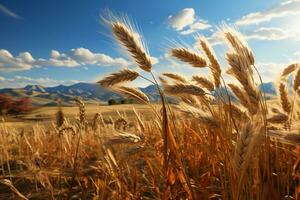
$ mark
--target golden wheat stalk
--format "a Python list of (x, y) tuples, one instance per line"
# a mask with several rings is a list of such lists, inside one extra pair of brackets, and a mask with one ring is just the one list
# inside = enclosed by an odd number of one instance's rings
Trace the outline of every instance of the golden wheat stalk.
[(79, 118), (80, 122), (82, 125), (86, 125), (87, 124), (86, 117), (86, 109), (84, 103), (80, 97), (76, 97), (75, 99), (74, 97), (74, 100), (77, 104), (79, 108)]
[(282, 71), (281, 78), (283, 78), (283, 79), (287, 76), (291, 74), (293, 72), (298, 68), (299, 68), (298, 64), (291, 64), (289, 65)]
[(287, 121), (288, 119), (288, 115), (282, 113), (278, 113), (274, 115), (267, 119), (268, 122), (273, 123), (283, 123)]
[(64, 114), (60, 105), (58, 108), (58, 110), (56, 114), (56, 123), (57, 127), (61, 127), (64, 123), (65, 119)]
[(170, 50), (172, 55), (173, 56), (184, 62), (186, 62), (190, 64), (191, 66), (200, 68), (207, 67), (207, 64), (204, 58), (201, 57), (195, 53), (191, 52), (184, 48), (174, 48)]
[(211, 115), (209, 115), (197, 107), (184, 103), (180, 103), (180, 105), (175, 107), (175, 109), (177, 109), (182, 113), (189, 116), (194, 118), (196, 120), (203, 125), (207, 126), (209, 128), (216, 128), (221, 127), (216, 119), (216, 118)]
[(286, 113), (290, 113), (291, 111), (291, 103), (287, 92), (286, 87), (284, 83), (280, 83), (279, 86), (278, 91), (279, 89), (279, 94), (281, 106), (282, 108)]
[(205, 37), (199, 37), (200, 44), (202, 48), (210, 62), (210, 69), (212, 73), (214, 80), (214, 84), (216, 88), (220, 87), (221, 69), (221, 68), (214, 52), (212, 47), (211, 47), (209, 43), (206, 39)]
[(134, 35), (134, 32), (124, 24), (119, 22), (114, 22), (116, 23), (112, 23), (112, 30), (115, 36), (122, 44), (127, 50), (133, 58), (140, 68), (148, 72), (150, 72), (152, 68), (152, 65), (151, 60), (149, 54), (148, 56), (138, 40)]
[(146, 150), (144, 145), (133, 145), (131, 146), (123, 152), (122, 157), (123, 160), (125, 160), (129, 158), (130, 156), (134, 156), (135, 155), (143, 152), (144, 153), (145, 153), (145, 149)]
[(250, 112), (248, 113), (255, 114), (257, 111), (257, 107), (252, 107), (247, 94), (246, 94), (244, 90), (237, 86), (233, 84), (228, 84), (228, 85), (232, 91), (238, 99), (241, 104), (242, 105)]
[(239, 172), (245, 171), (251, 159), (251, 156), (253, 156), (254, 147), (258, 145), (259, 145), (259, 140), (261, 137), (261, 126), (257, 124), (254, 124), (254, 122), (247, 122), (243, 127), (240, 136), (237, 141), (235, 148), (234, 160), (235, 166)]
[(100, 113), (96, 113), (93, 118), (93, 124), (92, 125), (94, 130), (97, 130), (99, 126), (99, 122), (101, 115)]
[(249, 84), (248, 83), (250, 78), (250, 74), (248, 68), (248, 64), (247, 66), (246, 62), (243, 62), (243, 58), (238, 54), (234, 53), (227, 53), (226, 55), (226, 59), (228, 63), (231, 67), (227, 72), (229, 74), (233, 76), (243, 85)]
[(296, 130), (290, 130), (287, 132), (288, 131), (274, 130), (268, 130), (268, 135), (271, 139), (275, 139), (277, 141), (275, 142), (280, 142), (280, 143), (292, 145), (299, 146), (300, 142), (300, 136), (298, 132), (300, 131)]
[(148, 97), (140, 90), (136, 88), (128, 87), (124, 86), (120, 86), (114, 89), (117, 89), (115, 90), (126, 96), (130, 98), (132, 98), (136, 100), (140, 101), (144, 103), (148, 103), (150, 102)]
[(227, 53), (226, 55), (226, 59), (229, 64), (232, 67), (226, 72), (236, 78), (241, 84), (244, 88), (246, 92), (248, 89), (255, 90), (255, 87), (252, 80), (252, 76), (248, 69), (249, 69), (248, 66), (244, 60), (243, 57), (238, 54), (234, 53)]
[(237, 32), (231, 28), (230, 28), (226, 27), (228, 28), (223, 29), (223, 31), (226, 41), (229, 43), (236, 53), (242, 55), (244, 59), (248, 66), (248, 69), (251, 75), (253, 72), (253, 70), (252, 70), (250, 65), (254, 65), (255, 60), (252, 52), (245, 41), (243, 37)]
[(159, 76), (159, 79), (162, 85), (168, 85), (169, 84), (167, 80), (161, 76)]
[(194, 76), (193, 75), (192, 80), (196, 82), (203, 87), (210, 91), (213, 91), (214, 89), (214, 84), (208, 79), (204, 77), (198, 76)]
[(101, 86), (106, 87), (110, 87), (115, 85), (121, 83), (129, 81), (132, 81), (136, 79), (139, 75), (140, 74), (135, 71), (127, 69), (123, 69), (123, 70), (118, 71), (120, 72), (113, 73), (110, 75), (99, 81), (98, 82)]
[(297, 71), (294, 79), (293, 88), (295, 92), (299, 89), (300, 83), (300, 67)]
[(230, 75), (234, 76), (241, 84), (242, 85), (244, 90), (248, 97), (250, 103), (252, 107), (260, 108), (259, 107), (260, 94), (259, 92), (255, 84), (254, 84), (252, 76), (249, 70), (249, 69), (248, 65), (243, 56), (233, 53), (227, 53), (226, 58), (231, 67), (230, 71)]
[[(10, 180), (6, 179), (1, 179), (0, 182), (1, 183), (9, 187), (10, 190), (16, 194), (19, 198), (24, 200), (28, 200), (28, 198), (23, 195), (23, 194), (18, 191), (18, 190), (13, 184)], [(5, 192), (4, 193), (5, 195)]]
[(188, 94), (197, 96), (201, 96), (205, 95), (205, 91), (202, 88), (198, 87), (199, 86), (184, 84), (178, 83), (174, 85), (168, 85), (164, 86), (164, 88), (165, 92), (171, 94), (175, 95), (184, 94)]
[(187, 83), (188, 82), (185, 77), (184, 77), (181, 75), (173, 73), (163, 73), (163, 75), (174, 80), (176, 82)]
[(185, 103), (192, 106), (197, 106), (197, 108), (200, 104), (198, 99), (194, 96), (187, 94), (181, 94), (179, 95), (181, 100)]
[(112, 136), (110, 136), (105, 140), (104, 145), (108, 147), (111, 146), (118, 144), (124, 144), (133, 143), (137, 143), (141, 141), (141, 138), (138, 136), (137, 135), (125, 132), (121, 132)]
[[(231, 67), (230, 74), (234, 76), (242, 85), (244, 90), (248, 97), (250, 104), (248, 108), (253, 107), (257, 108), (257, 111), (260, 107), (260, 93), (255, 84), (254, 83), (252, 66), (254, 65), (254, 59), (253, 54), (249, 47), (248, 47), (246, 43), (240, 35), (232, 29), (228, 28), (223, 30), (225, 37), (227, 41), (231, 46), (234, 51), (233, 53), (227, 53), (226, 58)], [(255, 112), (251, 114), (255, 114)], [(254, 111), (253, 109), (250, 110)]]
[(249, 119), (249, 118), (245, 111), (243, 111), (237, 106), (233, 104), (226, 104), (225, 103), (224, 108), (227, 113), (230, 113), (231, 111), (231, 113), (234, 118), (237, 118), (241, 120), (244, 119)]
[(138, 122), (139, 126), (140, 127), (142, 132), (146, 131), (145, 130), (145, 125), (139, 114), (137, 112), (135, 108), (134, 107), (132, 108), (135, 116)]

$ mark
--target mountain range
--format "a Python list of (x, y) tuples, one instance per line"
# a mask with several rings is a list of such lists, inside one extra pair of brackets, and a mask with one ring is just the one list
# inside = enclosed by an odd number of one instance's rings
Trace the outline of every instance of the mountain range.
[[(68, 104), (72, 102), (75, 96), (79, 96), (85, 101), (93, 103), (106, 103), (109, 99), (113, 99), (120, 100), (124, 98), (116, 93), (102, 87), (98, 84), (94, 83), (78, 83), (70, 86), (61, 85), (53, 87), (45, 87), (41, 85), (28, 85), (23, 88), (8, 88), (0, 89), (0, 94), (5, 94), (11, 96), (15, 98), (24, 98), (26, 97), (31, 98), (33, 105), (39, 106), (42, 105), (56, 105), (57, 99), (61, 99), (64, 104)], [(144, 88), (140, 88), (144, 93), (148, 95), (149, 99), (152, 101), (157, 101), (158, 97), (159, 97), (154, 85), (150, 85)]]
[[(109, 99), (113, 99), (120, 100), (124, 98), (116, 93), (106, 89), (95, 83), (78, 83), (70, 86), (61, 85), (53, 87), (46, 87), (39, 85), (28, 85), (23, 88), (8, 88), (0, 89), (0, 94), (5, 94), (17, 98), (22, 98), (27, 97), (31, 98), (33, 105), (37, 106), (46, 105), (50, 106), (53, 105), (57, 105), (57, 98), (61, 99), (64, 104), (71, 104), (75, 96), (79, 96), (85, 101), (93, 103), (106, 103)], [(148, 96), (151, 101), (159, 101), (159, 96), (154, 85), (150, 85), (139, 89), (142, 91)], [(273, 83), (265, 83), (259, 86), (259, 88), (269, 95), (274, 95), (276, 91)]]

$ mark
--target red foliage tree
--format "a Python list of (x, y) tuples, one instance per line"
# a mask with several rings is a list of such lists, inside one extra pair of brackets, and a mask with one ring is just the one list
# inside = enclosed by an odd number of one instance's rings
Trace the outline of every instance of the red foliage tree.
[(8, 113), (13, 114), (17, 114), (29, 112), (32, 108), (31, 100), (28, 98), (23, 98), (16, 100), (15, 100), (11, 97), (6, 95), (0, 94), (0, 114), (6, 114)]
[(16, 114), (24, 113), (28, 112), (32, 109), (31, 102), (30, 98), (22, 98), (20, 99), (15, 101), (11, 106), (11, 109), (10, 107), (9, 113)]
[(6, 95), (2, 94), (0, 94), (0, 114), (4, 114), (8, 113), (12, 106), (13, 103), (14, 105), (14, 102), (12, 98)]

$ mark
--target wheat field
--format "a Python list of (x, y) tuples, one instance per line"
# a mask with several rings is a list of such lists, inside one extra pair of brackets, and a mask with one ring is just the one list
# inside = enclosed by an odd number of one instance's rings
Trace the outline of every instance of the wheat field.
[[(195, 68), (207, 68), (211, 71), (209, 76), (198, 74), (188, 78), (175, 73), (166, 72), (160, 75), (154, 74), (150, 55), (130, 25), (122, 20), (115, 18), (104, 21), (109, 25), (116, 40), (127, 51), (141, 71), (129, 69), (123, 69), (104, 78), (98, 82), (102, 86), (140, 102), (143, 107), (147, 107), (147, 117), (143, 109), (130, 108), (130, 117), (121, 112), (113, 119), (106, 118), (103, 113), (88, 109), (80, 98), (75, 98), (78, 108), (71, 107), (72, 111), (78, 113), (76, 118), (71, 115), (66, 115), (63, 108), (58, 107), (50, 114), (57, 116), (51, 126), (34, 125), (29, 129), (15, 129), (2, 122), (0, 128), (1, 137), (0, 144), (1, 148), (0, 161), (1, 170), (0, 189), (0, 199), (194, 199), (262, 199), (298, 199), (300, 192), (299, 178), (300, 150), (298, 146), (300, 141), (299, 128), (300, 110), (299, 106), (300, 66), (296, 63), (286, 67), (276, 82), (277, 88), (277, 102), (268, 103), (265, 95), (258, 87), (262, 82), (255, 64), (255, 57), (242, 36), (234, 30), (225, 26), (221, 31), (230, 49), (225, 55), (229, 68), (224, 72), (209, 42), (203, 37), (198, 38), (200, 54), (184, 47), (175, 47), (170, 50), (171, 55)], [(160, 96), (160, 104), (153, 105), (142, 91), (126, 83), (137, 79), (144, 79), (155, 85)], [(237, 83), (227, 84), (223, 77), (225, 73), (229, 74)], [(179, 102), (171, 106), (166, 99), (171, 96)], [(288, 80), (293, 79), (291, 90)], [(253, 78), (258, 74), (258, 79)]]

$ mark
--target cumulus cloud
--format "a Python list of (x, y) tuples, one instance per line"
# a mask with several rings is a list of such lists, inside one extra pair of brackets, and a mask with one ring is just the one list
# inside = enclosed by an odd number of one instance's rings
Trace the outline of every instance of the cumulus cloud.
[(183, 35), (187, 35), (198, 31), (200, 30), (204, 30), (210, 28), (211, 26), (207, 21), (200, 19), (197, 18), (195, 12), (196, 11), (192, 8), (185, 8), (175, 15), (173, 16), (169, 16), (169, 22), (170, 26)]
[(2, 88), (14, 88), (23, 87), (27, 85), (38, 85), (49, 86), (53, 86), (61, 84), (67, 85), (74, 84), (80, 82), (77, 80), (57, 80), (46, 77), (44, 78), (34, 78), (25, 76), (21, 76), (17, 75), (11, 78), (0, 77), (0, 83)]
[(294, 34), (286, 30), (280, 29), (282, 28), (268, 27), (262, 27), (249, 32), (246, 32), (245, 35), (247, 39), (267, 40), (281, 40), (286, 39), (294, 35)]
[(122, 58), (113, 58), (105, 54), (98, 53), (94, 53), (89, 50), (90, 49), (82, 48), (78, 48), (76, 49), (72, 49), (69, 55), (72, 59), (78, 62), (82, 65), (87, 65), (92, 64), (100, 66), (113, 66), (118, 65), (127, 66), (129, 65), (128, 61)]
[(84, 48), (78, 48), (72, 49), (66, 53), (61, 53), (56, 50), (52, 50), (50, 54), (50, 58), (46, 59), (42, 58), (35, 59), (29, 52), (22, 52), (17, 56), (13, 56), (9, 51), (4, 49), (0, 49), (0, 71), (19, 71), (28, 70), (34, 67), (52, 66), (59, 67), (73, 67), (89, 65), (104, 66), (127, 66), (131, 64), (128, 61), (122, 58), (113, 58), (108, 55), (100, 53), (94, 53), (88, 49)]
[(0, 70), (14, 71), (23, 70), (28, 70), (32, 68), (33, 67), (33, 63), (32, 63), (34, 60), (29, 52), (24, 52), (15, 57), (8, 51), (4, 49), (0, 49)]
[(287, 0), (272, 8), (261, 12), (257, 12), (251, 13), (247, 15), (236, 21), (236, 24), (241, 26), (244, 25), (255, 24), (259, 24), (263, 22), (269, 21), (275, 18), (278, 18), (290, 15), (295, 15), (300, 14), (300, 0)]
[[(260, 27), (262, 28), (243, 30), (245, 31), (240, 31), (245, 39), (250, 40), (255, 40), (276, 41), (283, 40), (291, 38), (296, 38), (299, 34), (291, 30), (281, 28), (277, 27)], [(222, 32), (219, 30), (212, 33), (213, 34), (209, 37), (208, 38), (209, 42), (213, 45), (217, 45), (225, 43), (224, 42), (224, 38)]]
[(257, 66), (259, 72), (262, 78), (263, 82), (271, 82), (275, 81), (278, 76), (279, 72), (283, 70), (288, 64), (281, 63), (267, 62), (257, 62), (256, 66)]
[(209, 21), (205, 21), (200, 19), (198, 21), (191, 25), (190, 25), (188, 29), (178, 32), (183, 35), (187, 35), (198, 31), (201, 30), (205, 30), (211, 27), (210, 23), (209, 25), (208, 22)]
[(169, 22), (172, 28), (173, 28), (179, 31), (181, 30), (185, 27), (194, 23), (195, 19), (195, 12), (193, 8), (186, 8), (180, 11), (180, 12), (173, 16), (169, 16)]
[(3, 5), (1, 3), (0, 6), (0, 12), (1, 12), (10, 17), (17, 19), (23, 19), (21, 17), (14, 12), (9, 9)]

